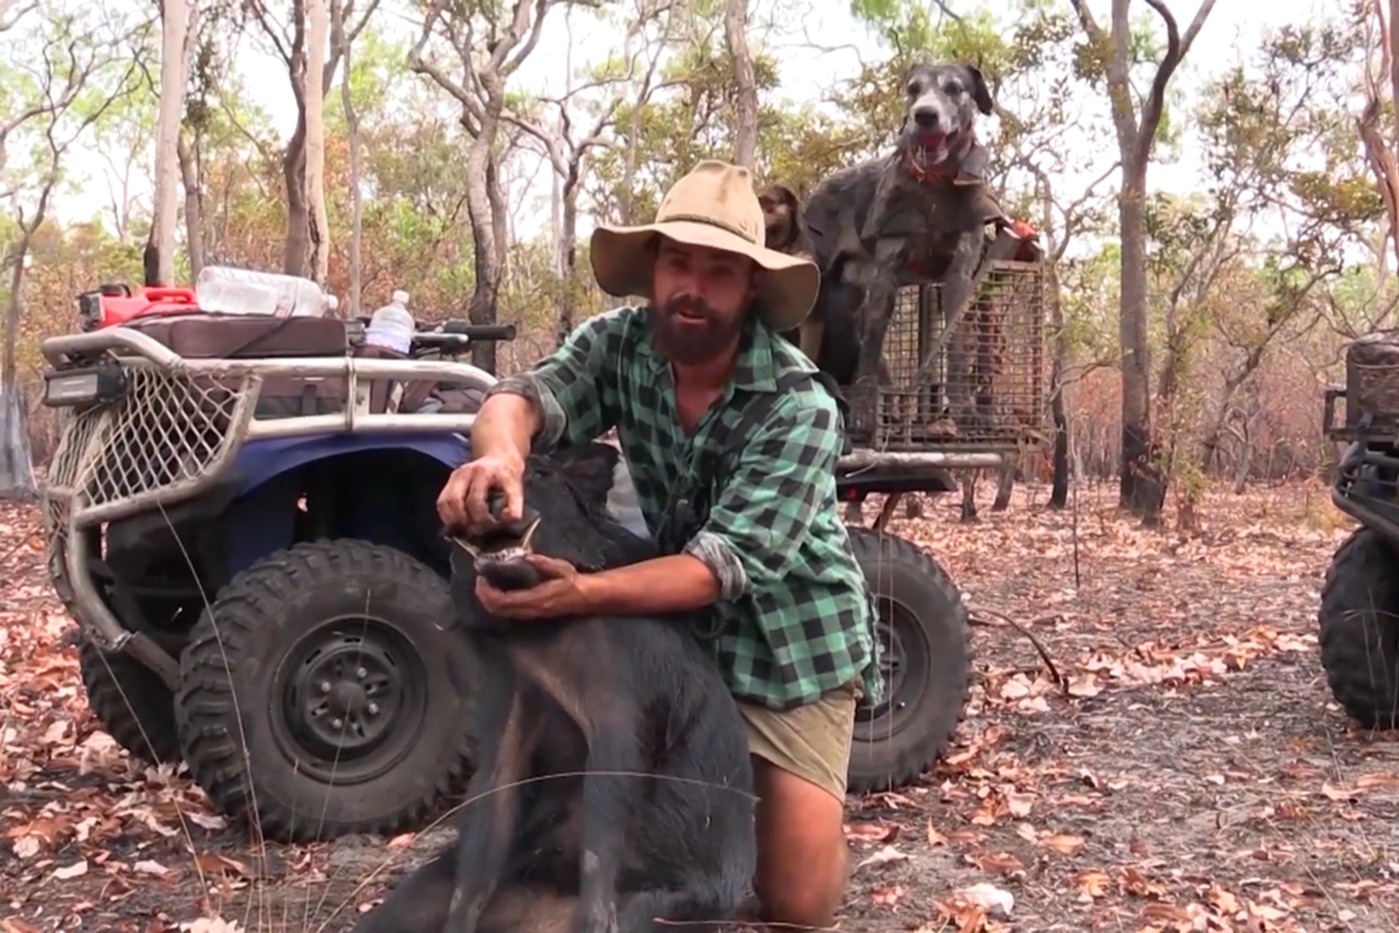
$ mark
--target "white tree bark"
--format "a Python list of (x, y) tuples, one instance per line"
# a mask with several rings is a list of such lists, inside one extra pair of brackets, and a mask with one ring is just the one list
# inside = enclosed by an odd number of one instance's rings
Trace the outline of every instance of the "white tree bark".
[(324, 184), (325, 141), (323, 112), (325, 68), (329, 30), (329, 15), (325, 0), (307, 0), (307, 58), (305, 82), (306, 94), (306, 141), (304, 182), (309, 215), (312, 254), (311, 271), (313, 280), (324, 286), (328, 272), (329, 239)]
[(173, 283), (178, 189), (180, 178), (178, 155), (179, 134), (186, 96), (187, 52), (186, 38), (189, 25), (189, 9), (185, 0), (164, 0), (163, 7), (160, 94), (155, 152), (153, 223), (147, 250), (148, 279), (153, 270), (155, 281), (147, 284), (169, 285)]
[(342, 77), (342, 105), (345, 115), (349, 147), (349, 195), (351, 204), (350, 271), (350, 290), (348, 314), (353, 318), (362, 314), (362, 218), (361, 161), (358, 117), (354, 108), (351, 91), (352, 77), (351, 45), (347, 43), (344, 50), (344, 67)]
[(751, 171), (755, 168), (758, 131), (758, 112), (759, 106), (753, 58), (747, 41), (748, 17), (748, 0), (727, 0), (725, 8), (725, 25), (726, 43), (736, 70), (737, 85), (735, 145), (734, 164), (747, 168)]

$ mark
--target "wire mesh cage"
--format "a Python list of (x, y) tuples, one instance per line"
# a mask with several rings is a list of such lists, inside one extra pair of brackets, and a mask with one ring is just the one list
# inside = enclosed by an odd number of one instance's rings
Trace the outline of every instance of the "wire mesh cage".
[(961, 321), (950, 321), (941, 303), (939, 285), (911, 285), (898, 290), (894, 315), (885, 339), (880, 385), (872, 392), (849, 388), (854, 442), (877, 449), (892, 451), (920, 451), (935, 447), (980, 450), (1012, 449), (1043, 440), (1047, 400), (1043, 265), (1038, 262), (995, 260), (988, 263), (974, 298)]
[(1341, 434), (1347, 438), (1391, 439), (1399, 435), (1399, 341), (1393, 334), (1376, 334), (1351, 343), (1346, 350), (1345, 424)]
[(167, 372), (148, 366), (128, 368), (129, 389), (121, 399), (65, 415), (65, 426), (49, 472), (49, 519), (60, 527), (71, 496), (81, 494), (84, 507), (99, 507), (143, 500), (179, 484), (200, 480), (233, 442), (234, 409), (245, 392), (240, 382), (232, 386), (186, 374)]

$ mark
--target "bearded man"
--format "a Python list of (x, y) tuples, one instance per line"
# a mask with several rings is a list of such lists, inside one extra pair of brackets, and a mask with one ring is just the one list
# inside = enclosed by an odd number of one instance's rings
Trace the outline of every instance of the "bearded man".
[[(870, 596), (837, 511), (835, 472), (845, 433), (836, 399), (807, 357), (779, 335), (803, 321), (815, 301), (820, 276), (813, 262), (764, 248), (764, 216), (747, 169), (705, 160), (669, 189), (649, 226), (597, 228), (591, 239), (591, 264), (599, 286), (614, 297), (644, 296), (650, 300), (603, 313), (581, 323), (558, 350), (524, 374), (501, 380), (490, 390), (471, 431), (472, 460), (455, 470), (438, 499), (441, 516), (448, 528), (491, 527), (486, 495), (494, 488), (505, 492), (504, 521), (521, 518), (525, 459), (535, 447), (587, 443), (615, 427), (645, 520), (666, 556), (605, 572), (582, 573), (564, 561), (534, 559), (552, 579), (525, 591), (501, 592), (479, 579), (476, 591), (484, 608), (499, 616), (521, 619), (668, 613), (707, 609), (725, 621), (712, 649), (747, 726), (755, 771), (759, 862), (754, 884), (765, 923), (831, 927), (849, 875), (843, 806), (856, 703), (863, 694), (877, 702), (881, 691)], [(714, 476), (706, 451), (718, 449), (729, 467)]]

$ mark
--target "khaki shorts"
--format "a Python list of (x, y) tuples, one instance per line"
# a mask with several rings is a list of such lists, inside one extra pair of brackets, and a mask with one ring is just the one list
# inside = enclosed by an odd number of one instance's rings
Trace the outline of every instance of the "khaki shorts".
[(855, 707), (863, 692), (858, 679), (843, 686), (830, 690), (815, 702), (783, 712), (744, 702), (737, 704), (748, 731), (750, 753), (816, 785), (844, 802), (853, 731)]

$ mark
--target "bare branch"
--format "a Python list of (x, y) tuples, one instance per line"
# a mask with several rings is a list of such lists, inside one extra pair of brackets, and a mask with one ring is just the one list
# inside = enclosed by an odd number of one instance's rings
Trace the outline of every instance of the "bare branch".
[(0, 32), (5, 32), (15, 27), (20, 19), (38, 7), (38, 0), (32, 2), (15, 10), (17, 0), (0, 0)]
[[(464, 124), (472, 136), (478, 135), (472, 128), (472, 122), (478, 127), (484, 115), (479, 98), (460, 83), (452, 79), (439, 67), (423, 55), (423, 51), (437, 24), (442, 18), (442, 0), (434, 0), (424, 21), (422, 31), (417, 42), (409, 53), (410, 68), (417, 73), (425, 75), (454, 98), (462, 106)], [(458, 46), (464, 66), (469, 70), (470, 56), (469, 49), (465, 50)]]
[[(549, 8), (560, 0), (536, 0), (535, 11), (528, 35), (523, 44), (516, 49), (514, 55), (509, 55), (511, 49), (503, 42), (490, 57), (497, 73), (504, 78), (514, 73), (526, 58), (530, 55), (537, 44)], [(529, 7), (528, 0), (517, 0), (515, 20), (511, 32), (514, 41), (510, 45), (517, 43), (529, 20)]]
[(274, 27), (274, 23), (262, 0), (248, 0), (247, 7), (289, 70), (293, 68), (293, 54), (292, 50), (295, 46), (293, 40), (288, 37), (285, 32)]
[[(1167, 33), (1167, 49), (1155, 72), (1149, 92), (1143, 105), (1132, 160), (1137, 164), (1143, 164), (1148, 157), (1156, 136), (1162, 115), (1166, 90), (1172, 76), (1214, 6), (1215, 0), (1203, 0), (1184, 37), (1179, 34), (1176, 20), (1162, 0), (1144, 0), (1163, 20)], [(1124, 8), (1121, 28), (1124, 40), (1128, 26)], [(1114, 14), (1114, 32), (1117, 33), (1117, 18)], [(1119, 51), (1125, 63), (1125, 47)]]

